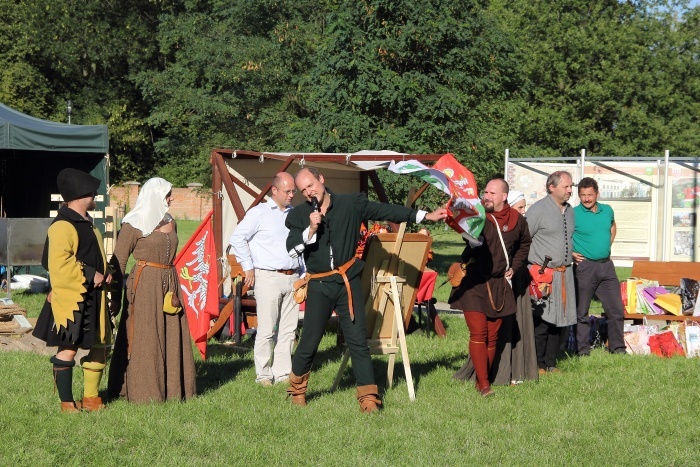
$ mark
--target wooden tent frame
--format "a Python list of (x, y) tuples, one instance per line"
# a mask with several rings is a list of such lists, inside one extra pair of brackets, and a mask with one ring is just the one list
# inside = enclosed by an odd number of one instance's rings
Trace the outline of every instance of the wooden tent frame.
[[(248, 159), (264, 161), (276, 161), (280, 164), (275, 172), (286, 172), (293, 163), (312, 165), (316, 164), (329, 165), (346, 166), (351, 162), (381, 162), (389, 160), (415, 160), (425, 163), (434, 163), (445, 154), (390, 154), (380, 151), (375, 152), (367, 151), (358, 154), (322, 153), (295, 153), (261, 152), (233, 149), (213, 149), (210, 155), (210, 162), (212, 166), (213, 216), (213, 227), (217, 258), (224, 258), (223, 237), (223, 191), (225, 190), (233, 209), (238, 222), (242, 220), (248, 210), (260, 203), (271, 190), (271, 179), (258, 194), (243, 181), (230, 173), (227, 166), (235, 166), (235, 159)], [(368, 192), (370, 181), (381, 202), (390, 202), (375, 170), (361, 171), (359, 191)], [(411, 206), (425, 191), (430, 184), (424, 183), (409, 198), (406, 204)], [(254, 201), (250, 206), (244, 207), (236, 188), (238, 187), (253, 197)], [(218, 277), (223, 277), (222, 261), (217, 261)], [(223, 286), (219, 285), (219, 296), (223, 295)], [(394, 225), (396, 231), (399, 227)]]

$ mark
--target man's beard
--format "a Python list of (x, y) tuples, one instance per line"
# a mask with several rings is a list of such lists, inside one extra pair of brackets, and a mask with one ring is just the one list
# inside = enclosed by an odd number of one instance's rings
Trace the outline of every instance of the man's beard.
[(483, 205), (485, 212), (494, 212), (494, 205), (492, 202), (489, 207), (485, 204), (483, 204)]

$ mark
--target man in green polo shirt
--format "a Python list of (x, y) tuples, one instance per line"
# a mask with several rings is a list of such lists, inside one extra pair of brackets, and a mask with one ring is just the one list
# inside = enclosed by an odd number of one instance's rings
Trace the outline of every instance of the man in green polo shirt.
[(626, 353), (623, 332), (624, 310), (620, 290), (620, 283), (617, 277), (614, 264), (610, 259), (611, 246), (616, 234), (616, 226), (613, 210), (611, 206), (597, 202), (599, 194), (598, 184), (593, 178), (585, 177), (578, 184), (580, 204), (574, 208), (575, 228), (573, 235), (573, 256), (576, 263), (575, 272), (577, 299), (577, 346), (579, 356), (589, 355), (590, 351), (589, 333), (590, 335), (589, 308), (594, 293), (602, 303), (606, 318), (608, 333), (608, 348), (611, 353)]

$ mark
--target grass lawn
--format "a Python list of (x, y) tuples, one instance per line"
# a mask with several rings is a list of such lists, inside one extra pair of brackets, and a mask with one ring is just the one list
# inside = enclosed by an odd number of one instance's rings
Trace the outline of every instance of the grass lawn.
[[(466, 357), (467, 329), (460, 314), (441, 313), (448, 335), (443, 339), (415, 333), (406, 337), (418, 399), (409, 402), (400, 357), (395, 372), (395, 386), (387, 390), (385, 378), (387, 357), (373, 357), (376, 378), (384, 394), (385, 409), (377, 415), (360, 415), (351, 374), (347, 372), (338, 392), (328, 392), (342, 357), (333, 332), (325, 336), (315, 360), (309, 387), (309, 406), (304, 409), (292, 407), (285, 397), (285, 385), (266, 388), (253, 383), (255, 374), (249, 340), (237, 350), (220, 344), (210, 344), (206, 362), (196, 356), (198, 397), (186, 403), (136, 405), (118, 400), (99, 413), (60, 414), (47, 357), (25, 352), (0, 352), (0, 434), (0, 457), (3, 465), (234, 465), (239, 463), (264, 465), (695, 465), (699, 435), (698, 360), (681, 358), (664, 359), (654, 356), (610, 355), (596, 348), (588, 358), (565, 358), (558, 364), (563, 372), (513, 387), (496, 387), (496, 397), (483, 399), (470, 384), (458, 382), (450, 378)], [(436, 235), (434, 269), (443, 272), (461, 250), (461, 244)], [(44, 296), (15, 293), (12, 298), (36, 317)], [(180, 235), (184, 240), (197, 226), (180, 221)], [(74, 394), (82, 393), (82, 371), (74, 372)]]
[[(0, 455), (4, 465), (229, 465), (238, 463), (292, 465), (694, 465), (697, 452), (699, 399), (697, 395), (698, 361), (694, 359), (609, 355), (597, 349), (586, 359), (572, 358), (559, 362), (563, 372), (514, 387), (496, 387), (496, 397), (483, 400), (471, 385), (450, 379), (466, 355), (467, 330), (460, 315), (442, 314), (449, 337), (443, 339), (415, 334), (408, 336), (408, 348), (417, 391), (417, 401), (409, 402), (401, 364), (397, 365), (395, 386), (384, 394), (385, 409), (379, 415), (360, 415), (351, 376), (347, 375), (339, 392), (328, 393), (341, 356), (332, 333), (325, 336), (314, 364), (307, 409), (299, 409), (288, 404), (283, 384), (268, 389), (255, 384), (251, 351), (238, 352), (222, 345), (211, 345), (207, 361), (197, 360), (198, 397), (187, 403), (136, 405), (117, 400), (101, 413), (59, 414), (47, 357), (23, 352), (0, 352), (0, 429), (3, 434)], [(384, 389), (386, 358), (374, 358), (377, 380)], [(74, 392), (79, 396), (82, 386), (82, 373), (76, 370)]]

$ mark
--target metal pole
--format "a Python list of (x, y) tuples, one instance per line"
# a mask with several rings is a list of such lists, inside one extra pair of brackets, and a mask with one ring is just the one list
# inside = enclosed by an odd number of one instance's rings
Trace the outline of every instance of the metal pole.
[(662, 216), (662, 237), (661, 241), (662, 249), (662, 261), (667, 261), (667, 232), (669, 224), (668, 221), (668, 209), (667, 207), (669, 199), (669, 195), (668, 191), (669, 187), (668, 179), (669, 173), (669, 159), (670, 151), (665, 149), (664, 156), (664, 164), (663, 193)]
[(698, 247), (697, 242), (697, 237), (696, 233), (697, 229), (697, 210), (698, 206), (697, 193), (696, 191), (698, 187), (698, 156), (696, 156), (694, 162), (694, 168), (693, 195), (693, 216), (692, 214), (693, 222), (691, 225), (692, 229), (693, 246), (691, 254), (691, 261), (696, 263), (696, 252)]
[(505, 155), (504, 174), (504, 179), (510, 183), (508, 175), (509, 155), (509, 150), (507, 147), (505, 150)]
[[(582, 147), (579, 163), (580, 164), (579, 171), (579, 177), (576, 182), (576, 186), (585, 175), (585, 165), (586, 149)], [(578, 197), (578, 188), (572, 190), (572, 198), (571, 203), (573, 206), (574, 200), (577, 205), (580, 201)]]
[(659, 252), (660, 248), (659, 237), (659, 223), (658, 218), (661, 206), (660, 200), (663, 194), (663, 187), (660, 182), (662, 176), (660, 168), (662, 163), (662, 160), (657, 160), (657, 173), (658, 179), (655, 185), (653, 183), (650, 189), (651, 211), (649, 233), (649, 240), (648, 253), (650, 261), (656, 261), (661, 255)]

